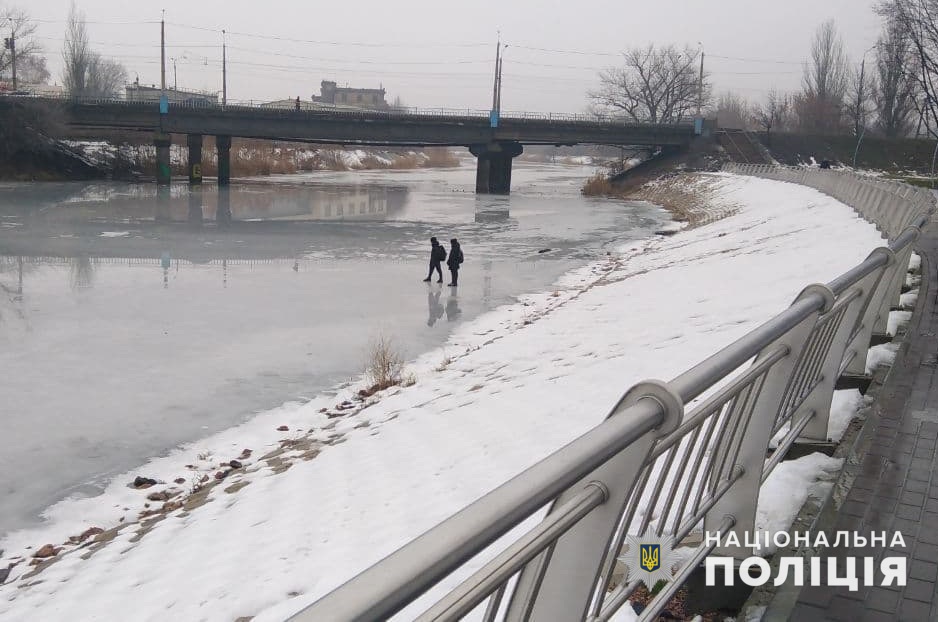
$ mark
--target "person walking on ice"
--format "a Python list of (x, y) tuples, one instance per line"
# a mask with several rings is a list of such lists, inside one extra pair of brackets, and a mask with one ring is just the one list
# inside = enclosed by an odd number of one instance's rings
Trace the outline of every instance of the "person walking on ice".
[(451, 247), (447, 261), (447, 264), (451, 273), (451, 281), (448, 285), (455, 288), (458, 284), (458, 273), (460, 266), (464, 259), (462, 250), (458, 241), (455, 238), (451, 240)]
[(436, 237), (431, 237), (431, 251), (428, 276), (424, 280), (424, 282), (430, 282), (435, 269), (439, 277), (437, 282), (442, 284), (442, 273), (441, 264), (446, 258), (447, 253), (444, 247), (440, 245)]

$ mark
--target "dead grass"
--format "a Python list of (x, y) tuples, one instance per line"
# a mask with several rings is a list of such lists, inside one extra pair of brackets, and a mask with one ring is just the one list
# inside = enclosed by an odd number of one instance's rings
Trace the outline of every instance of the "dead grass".
[(366, 391), (369, 395), (379, 391), (401, 383), (404, 369), (404, 358), (394, 340), (383, 333), (379, 333), (370, 343), (366, 355), (365, 372), (372, 386)]
[(593, 197), (600, 196), (610, 197), (615, 196), (619, 196), (616, 190), (606, 174), (598, 172), (588, 178), (581, 189), (581, 193), (585, 196), (589, 196)]
[(716, 177), (690, 173), (673, 173), (639, 187), (629, 194), (629, 198), (646, 201), (660, 205), (671, 212), (675, 221), (688, 223), (691, 228), (717, 221), (738, 211), (738, 207), (734, 205), (715, 205), (711, 200), (715, 186), (719, 183)]
[[(318, 170), (337, 171), (346, 171), (352, 168), (342, 156), (342, 149), (332, 145), (281, 143), (261, 140), (236, 138), (232, 140), (231, 153), (231, 177), (251, 177), (314, 171)], [(384, 157), (372, 154), (364, 155), (354, 169), (371, 170), (394, 169), (406, 170), (422, 168), (455, 167), (460, 165), (459, 159), (450, 149), (429, 147), (422, 152), (388, 153)], [(156, 172), (155, 154), (144, 145), (137, 145), (129, 162), (144, 175), (155, 176)], [(211, 141), (206, 141), (203, 151), (202, 174), (207, 177), (217, 176), (217, 154)], [(173, 176), (184, 176), (188, 174), (186, 161), (172, 163)]]
[(440, 147), (436, 148), (428, 148), (424, 150), (427, 158), (423, 166), (425, 168), (437, 168), (456, 167), (460, 166), (460, 161), (456, 154), (449, 149)]
[(711, 204), (712, 189), (717, 182), (715, 178), (689, 173), (679, 173), (671, 172), (636, 186), (614, 185), (606, 174), (599, 172), (587, 179), (581, 190), (583, 196), (590, 196), (647, 201), (661, 206), (671, 212), (673, 219), (678, 222), (687, 222), (690, 228), (713, 222), (737, 212), (736, 206), (715, 206)]

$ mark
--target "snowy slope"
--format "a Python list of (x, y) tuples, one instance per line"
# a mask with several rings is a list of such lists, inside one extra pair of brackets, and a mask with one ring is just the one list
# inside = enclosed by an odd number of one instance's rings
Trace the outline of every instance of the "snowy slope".
[[(643, 378), (671, 378), (783, 309), (808, 283), (831, 280), (884, 242), (874, 228), (845, 206), (813, 190), (796, 185), (720, 174), (702, 180), (711, 189), (701, 208), (739, 211), (719, 222), (619, 249), (619, 253), (564, 277), (553, 290), (490, 313), (456, 331), (446, 348), (429, 353), (408, 365), (418, 381), (411, 387), (391, 389), (361, 404), (351, 398), (360, 385), (302, 404), (291, 404), (150, 463), (114, 482), (102, 497), (62, 502), (49, 510), (47, 526), (14, 534), (1, 543), (0, 568), (21, 559), (0, 591), (0, 619), (85, 620), (128, 619), (233, 620), (245, 615), (259, 620), (281, 620), (531, 464), (600, 422), (625, 389)], [(760, 507), (760, 521), (778, 520), (777, 505), (797, 512), (815, 477), (837, 466), (826, 458), (782, 464), (769, 480), (774, 507)], [(190, 498), (189, 506), (206, 497), (206, 503), (137, 519), (141, 510), (158, 510), (164, 502), (146, 500), (146, 495), (164, 490), (188, 492), (204, 473), (213, 483), (222, 463), (238, 457), (246, 447), (253, 452), (219, 484)], [(30, 578), (29, 557), (44, 543), (58, 546), (90, 527), (111, 528), (122, 528), (85, 540), (86, 547), (66, 546), (42, 572)], [(138, 474), (168, 482), (142, 491), (126, 486)], [(345, 411), (335, 406), (347, 398), (353, 406)]]

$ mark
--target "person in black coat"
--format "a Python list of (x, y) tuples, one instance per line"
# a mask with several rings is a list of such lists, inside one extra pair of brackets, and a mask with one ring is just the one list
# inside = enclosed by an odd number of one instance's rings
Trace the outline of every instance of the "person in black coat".
[(447, 261), (448, 266), (452, 276), (451, 284), (448, 285), (455, 288), (458, 284), (458, 273), (460, 265), (463, 261), (464, 257), (459, 242), (455, 238), (451, 240), (451, 247)]
[(441, 265), (442, 261), (446, 259), (446, 251), (444, 247), (440, 245), (436, 237), (431, 237), (431, 251), (428, 276), (424, 280), (424, 282), (430, 282), (435, 269), (439, 276), (437, 283), (442, 283), (442, 272)]

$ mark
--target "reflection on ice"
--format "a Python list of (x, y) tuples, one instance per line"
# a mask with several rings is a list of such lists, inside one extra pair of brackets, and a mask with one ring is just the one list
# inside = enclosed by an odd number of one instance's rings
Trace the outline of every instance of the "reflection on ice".
[[(45, 191), (36, 197), (15, 189), (1, 194), (4, 204), (0, 209), (24, 216), (30, 225), (97, 222), (102, 223), (189, 223), (197, 226), (208, 220), (223, 226), (235, 221), (382, 221), (397, 214), (406, 203), (408, 190), (407, 186), (278, 184), (273, 188), (268, 184), (243, 184), (221, 188), (211, 185), (188, 187), (180, 183), (169, 188), (143, 184), (126, 186), (127, 192), (109, 191), (99, 185), (53, 184), (61, 186), (57, 192)], [(44, 207), (40, 212), (31, 209), (37, 202)]]

